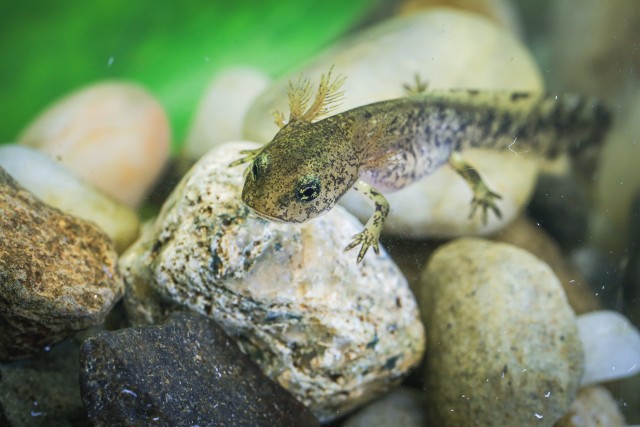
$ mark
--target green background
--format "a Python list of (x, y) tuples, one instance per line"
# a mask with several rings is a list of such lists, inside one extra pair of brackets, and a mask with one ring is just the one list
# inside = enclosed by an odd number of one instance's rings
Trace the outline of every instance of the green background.
[(204, 88), (218, 69), (233, 65), (249, 65), (258, 67), (275, 76), (301, 63), (363, 19), (372, 2), (365, 0), (326, 0), (322, 1), (294, 0), (185, 1), (177, 2), (119, 0), (59, 1), (28, 1), (5, 4), (0, 15), (0, 143), (13, 142), (25, 126), (38, 114), (55, 100), (84, 85), (106, 79), (128, 79), (142, 84), (160, 100), (168, 112), (172, 126), (174, 149), (179, 145)]

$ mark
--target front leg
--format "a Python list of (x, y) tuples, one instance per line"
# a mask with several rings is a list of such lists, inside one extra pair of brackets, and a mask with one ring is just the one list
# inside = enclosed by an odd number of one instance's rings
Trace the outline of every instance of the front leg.
[(389, 211), (389, 204), (385, 197), (379, 192), (363, 181), (360, 180), (352, 187), (357, 191), (365, 195), (374, 207), (374, 213), (367, 222), (363, 231), (355, 235), (352, 241), (345, 249), (345, 251), (350, 250), (359, 245), (362, 245), (357, 258), (357, 263), (361, 262), (369, 247), (373, 246), (375, 253), (379, 255), (379, 238), (383, 227), (384, 221)]
[(487, 224), (487, 213), (489, 209), (500, 219), (502, 215), (496, 204), (496, 199), (501, 199), (500, 195), (490, 190), (484, 182), (476, 169), (464, 161), (458, 153), (454, 152), (449, 159), (449, 163), (453, 168), (467, 183), (473, 192), (473, 196), (469, 218), (473, 217), (478, 207), (482, 208), (482, 220), (483, 224)]

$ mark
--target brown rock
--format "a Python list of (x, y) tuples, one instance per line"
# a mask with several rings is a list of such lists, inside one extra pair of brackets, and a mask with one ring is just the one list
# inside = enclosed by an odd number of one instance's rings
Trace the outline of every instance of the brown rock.
[(22, 187), (0, 167), (0, 360), (10, 360), (28, 357), (72, 335), (77, 331), (101, 323), (114, 304), (123, 295), (123, 282), (116, 268), (117, 257), (111, 241), (102, 231), (92, 224), (64, 213), (43, 203)]

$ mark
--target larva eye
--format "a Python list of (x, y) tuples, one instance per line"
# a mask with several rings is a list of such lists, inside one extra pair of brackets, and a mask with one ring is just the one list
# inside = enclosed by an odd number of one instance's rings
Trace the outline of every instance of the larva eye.
[(313, 175), (307, 175), (298, 181), (295, 191), (295, 196), (297, 200), (304, 203), (312, 201), (317, 198), (320, 193), (321, 188), (319, 179)]
[(254, 160), (251, 166), (251, 175), (254, 180), (260, 179), (264, 174), (268, 168), (269, 162), (269, 157), (265, 154), (259, 154)]

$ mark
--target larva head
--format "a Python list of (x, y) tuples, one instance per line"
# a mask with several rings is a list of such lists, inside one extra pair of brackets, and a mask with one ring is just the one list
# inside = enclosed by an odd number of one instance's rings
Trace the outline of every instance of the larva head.
[(358, 178), (358, 162), (355, 154), (339, 129), (332, 129), (329, 123), (322, 121), (316, 123), (292, 124), (281, 129), (272, 142), (264, 148), (249, 167), (242, 194), (243, 202), (261, 216), (273, 220), (299, 223), (318, 216), (330, 210)]

